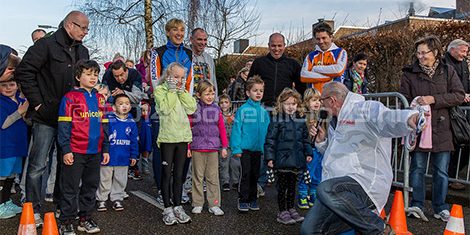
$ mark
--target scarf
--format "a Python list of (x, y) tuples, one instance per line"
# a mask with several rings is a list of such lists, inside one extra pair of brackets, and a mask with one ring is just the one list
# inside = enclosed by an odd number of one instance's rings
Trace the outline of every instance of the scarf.
[(359, 74), (354, 68), (351, 68), (351, 72), (353, 81), (353, 85), (352, 90), (353, 92), (358, 94), (362, 94), (362, 88), (361, 90), (364, 80), (364, 76), (363, 74)]
[(436, 68), (437, 68), (439, 64), (439, 60), (435, 60), (437, 61), (432, 65), (434, 66), (429, 67), (421, 64), (420, 62), (419, 65), (426, 75), (427, 74), (431, 80), (434, 74), (435, 74)]

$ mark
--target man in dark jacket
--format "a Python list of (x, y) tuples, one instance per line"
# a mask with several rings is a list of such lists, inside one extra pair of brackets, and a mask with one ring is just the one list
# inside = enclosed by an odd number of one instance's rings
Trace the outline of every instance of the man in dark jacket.
[[(72, 89), (74, 82), (74, 65), (78, 60), (85, 59), (89, 59), (89, 54), (87, 49), (82, 44), (83, 38), (88, 34), (89, 28), (88, 29), (89, 21), (87, 16), (81, 12), (77, 11), (72, 11), (65, 17), (62, 27), (49, 37), (39, 40), (32, 46), (28, 49), (16, 71), (16, 76), (21, 85), (23, 92), (30, 103), (28, 114), (33, 119), (33, 142), (29, 157), (26, 180), (26, 200), (33, 203), (35, 220), (37, 226), (43, 225), (40, 215), (41, 189), (41, 179), (46, 167), (47, 159), (52, 146), (56, 140), (57, 130), (59, 104), (64, 94)], [(54, 191), (54, 201), (58, 202), (60, 194), (58, 187), (59, 177), (56, 177), (56, 187)], [(62, 157), (59, 150), (57, 155), (61, 162)], [(60, 167), (58, 167), (57, 175), (60, 175)]]
[(306, 85), (300, 82), (300, 76), (301, 66), (295, 59), (284, 56), (285, 46), (285, 39), (283, 35), (279, 33), (273, 33), (269, 38), (269, 54), (265, 56), (255, 59), (251, 67), (248, 77), (250, 78), (255, 75), (259, 75), (265, 83), (264, 95), (261, 102), (268, 106), (273, 107), (275, 104), (277, 96), (281, 93), (284, 88), (288, 87), (292, 88), (294, 83), (295, 88), (301, 95), (305, 91)]
[[(466, 57), (468, 53), (470, 44), (465, 41), (460, 39), (454, 39), (448, 46), (447, 51), (444, 59), (447, 64), (452, 66), (456, 72), (459, 77), (464, 89), (465, 93), (464, 105), (470, 105), (470, 77), (469, 68)], [(459, 151), (455, 151), (452, 156), (450, 160), (448, 173), (450, 178), (456, 178), (458, 172), (457, 165), (458, 165)], [(460, 165), (459, 170), (463, 169), (468, 163), (469, 147), (468, 146), (461, 148), (460, 159)], [(456, 190), (461, 190), (465, 189), (465, 185), (457, 182), (448, 184), (450, 188)], [(467, 120), (470, 116), (470, 111), (467, 114)]]

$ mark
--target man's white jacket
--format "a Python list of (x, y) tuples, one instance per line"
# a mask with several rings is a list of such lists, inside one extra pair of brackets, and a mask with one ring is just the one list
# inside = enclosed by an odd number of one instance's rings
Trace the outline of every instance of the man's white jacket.
[(328, 137), (327, 141), (317, 144), (318, 149), (324, 154), (322, 165), (322, 181), (338, 177), (349, 176), (358, 182), (373, 202), (380, 213), (387, 201), (393, 177), (391, 162), (391, 138), (405, 136), (413, 130), (407, 124), (408, 118), (417, 111), (405, 110), (393, 110), (389, 109), (379, 102), (375, 101), (365, 101), (364, 97), (355, 93), (349, 92), (346, 98), (337, 118), (337, 124), (335, 129), (330, 125), (328, 132)]

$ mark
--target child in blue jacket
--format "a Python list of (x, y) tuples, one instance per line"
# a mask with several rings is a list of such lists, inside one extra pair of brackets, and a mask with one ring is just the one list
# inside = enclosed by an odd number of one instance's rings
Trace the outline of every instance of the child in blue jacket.
[(230, 144), (233, 156), (240, 158), (242, 173), (239, 188), (239, 195), (238, 210), (244, 212), (251, 210), (259, 210), (257, 199), (257, 181), (259, 176), (260, 162), (266, 135), (270, 119), (268, 112), (261, 106), (260, 102), (263, 96), (264, 90), (264, 81), (258, 76), (254, 76), (246, 81), (246, 93), (249, 99), (238, 109), (236, 113), (231, 135)]
[(278, 97), (275, 109), (273, 113), (273, 119), (270, 124), (266, 138), (265, 151), (265, 157), (268, 167), (274, 169), (277, 177), (278, 200), (279, 212), (277, 219), (278, 222), (284, 224), (292, 224), (305, 220), (295, 209), (295, 194), (298, 175), (302, 173), (306, 166), (306, 162), (312, 161), (312, 148), (310, 143), (307, 125), (302, 117), (303, 115), (301, 95), (296, 91), (290, 88), (285, 88)]
[(109, 152), (110, 158), (109, 163), (100, 167), (100, 184), (96, 196), (98, 203), (97, 211), (107, 211), (106, 204), (108, 196), (113, 203), (113, 209), (120, 212), (124, 209), (122, 202), (124, 198), (127, 181), (127, 174), (129, 165), (134, 166), (139, 155), (138, 132), (138, 128), (129, 111), (131, 110), (131, 103), (129, 97), (123, 93), (115, 96), (112, 106), (114, 113), (110, 114), (108, 118), (109, 122), (108, 126), (109, 130)]
[[(316, 197), (316, 188), (321, 181), (322, 166), (321, 166), (323, 157), (321, 153), (315, 148), (313, 148), (313, 160), (307, 163), (307, 171), (310, 177), (310, 182), (306, 183), (304, 177), (301, 177), (298, 186), (298, 207), (302, 209), (308, 209), (313, 206), (313, 202), (315, 201)], [(316, 119), (321, 106), (320, 97), (320, 92), (313, 88), (310, 88), (305, 91), (304, 96), (304, 105), (307, 109), (307, 126), (313, 129), (318, 121)], [(309, 137), (313, 140), (313, 135)]]
[(16, 81), (10, 80), (0, 82), (0, 154), (0, 219), (6, 219), (11, 218), (22, 212), (22, 209), (13, 203), (10, 198), (11, 194), (11, 189), (14, 182), (15, 174), (21, 174), (23, 158), (27, 156), (28, 147), (27, 126), (23, 118), (28, 108), (28, 103), (25, 99), (21, 98)]

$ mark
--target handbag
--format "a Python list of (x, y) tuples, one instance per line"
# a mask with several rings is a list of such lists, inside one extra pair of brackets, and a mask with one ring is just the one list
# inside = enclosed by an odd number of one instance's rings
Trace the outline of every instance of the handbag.
[(462, 109), (458, 106), (454, 106), (449, 109), (449, 113), (452, 133), (453, 133), (453, 139), (455, 144), (460, 146), (462, 145), (466, 145), (470, 144), (470, 124), (469, 124), (465, 114)]
[[(464, 112), (459, 106), (455, 106), (450, 108), (449, 109), (450, 123), (451, 129), (453, 136), (453, 140), (454, 144), (459, 146), (468, 145), (470, 144), (470, 125)], [(449, 76), (449, 72), (448, 65), (444, 65), (445, 71), (446, 69), (447, 83), (447, 85), (450, 79)]]

